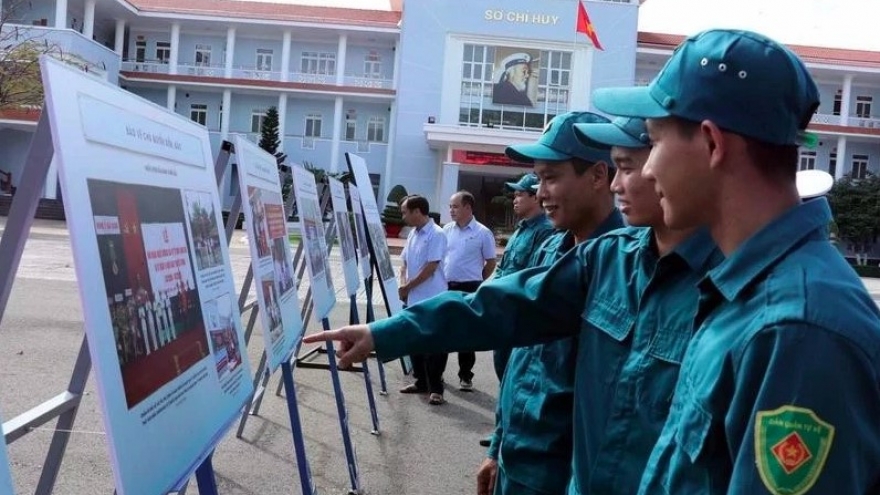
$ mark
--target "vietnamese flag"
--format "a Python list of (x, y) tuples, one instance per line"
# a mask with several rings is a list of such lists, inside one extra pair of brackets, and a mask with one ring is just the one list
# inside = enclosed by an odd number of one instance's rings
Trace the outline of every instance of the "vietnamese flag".
[(578, 12), (577, 17), (576, 32), (583, 33), (589, 37), (595, 47), (599, 50), (603, 50), (598, 38), (597, 34), (584, 6), (582, 0), (578, 0)]

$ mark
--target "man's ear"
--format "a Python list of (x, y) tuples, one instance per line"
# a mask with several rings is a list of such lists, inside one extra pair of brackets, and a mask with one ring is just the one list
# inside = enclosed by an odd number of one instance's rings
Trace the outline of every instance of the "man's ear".
[(604, 187), (607, 188), (610, 182), (609, 179), (609, 165), (604, 161), (597, 162), (591, 167), (593, 175), (594, 182), (594, 186), (598, 188)]
[(713, 122), (709, 120), (704, 120), (700, 125), (700, 130), (699, 137), (705, 145), (705, 149), (708, 156), (708, 160), (710, 167), (715, 168), (719, 166), (725, 159), (729, 151), (729, 141), (730, 137), (726, 134)]

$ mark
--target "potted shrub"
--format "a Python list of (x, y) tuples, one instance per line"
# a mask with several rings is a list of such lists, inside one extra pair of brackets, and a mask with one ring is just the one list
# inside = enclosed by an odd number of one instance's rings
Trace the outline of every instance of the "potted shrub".
[(408, 195), (404, 186), (400, 185), (395, 185), (390, 191), (386, 199), (386, 204), (381, 214), (381, 218), (385, 227), (386, 236), (390, 238), (397, 238), (404, 225), (404, 222), (399, 208), (399, 204), (402, 199)]

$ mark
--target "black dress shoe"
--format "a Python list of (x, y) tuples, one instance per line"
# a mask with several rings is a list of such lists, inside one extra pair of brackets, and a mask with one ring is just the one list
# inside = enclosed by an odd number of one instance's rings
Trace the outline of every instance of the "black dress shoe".
[(482, 447), (489, 447), (491, 444), (491, 437), (486, 437), (479, 440), (479, 445)]

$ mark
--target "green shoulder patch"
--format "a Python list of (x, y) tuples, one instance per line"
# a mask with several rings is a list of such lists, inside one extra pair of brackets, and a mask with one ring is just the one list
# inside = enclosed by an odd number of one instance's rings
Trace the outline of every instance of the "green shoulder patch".
[(757, 413), (755, 424), (755, 453), (759, 474), (766, 488), (774, 495), (800, 495), (806, 493), (814, 484), (822, 471), (833, 441), (835, 430), (834, 426), (820, 419), (812, 410), (793, 406), (784, 406), (771, 411), (761, 411)]

